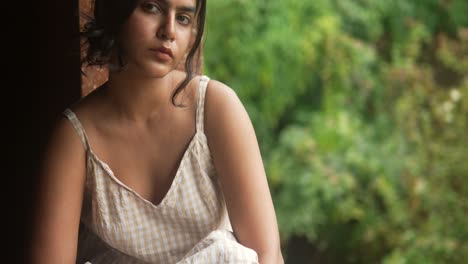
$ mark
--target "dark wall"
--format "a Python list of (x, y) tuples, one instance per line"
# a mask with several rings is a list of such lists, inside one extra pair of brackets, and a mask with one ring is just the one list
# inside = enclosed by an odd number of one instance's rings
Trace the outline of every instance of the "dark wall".
[(14, 232), (20, 244), (12, 248), (22, 248), (21, 255), (13, 263), (26, 263), (32, 224), (31, 218), (35, 203), (38, 179), (37, 175), (43, 151), (51, 132), (51, 128), (63, 109), (81, 97), (80, 79), (79, 34), (78, 0), (67, 1), (59, 0), (37, 1), (32, 21), (28, 21), (18, 32), (21, 46), (18, 50), (18, 59), (18, 66), (22, 71), (20, 75), (13, 77), (18, 80), (14, 94), (14, 100), (21, 108), (14, 112), (13, 118), (15, 122), (13, 153), (13, 178), (16, 189), (12, 189), (14, 193), (13, 202), (13, 212), (15, 216), (19, 216), (20, 221), (15, 221), (14, 226), (20, 225)]

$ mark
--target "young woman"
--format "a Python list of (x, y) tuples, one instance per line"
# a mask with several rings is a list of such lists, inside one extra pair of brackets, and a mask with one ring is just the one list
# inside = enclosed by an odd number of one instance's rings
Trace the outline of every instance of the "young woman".
[[(282, 263), (277, 222), (255, 133), (247, 113), (233, 90), (222, 83), (192, 72), (194, 59), (196, 61), (204, 28), (206, 0), (95, 0), (94, 19), (87, 24), (84, 32), (88, 45), (87, 64), (108, 66), (110, 70), (108, 81), (65, 111), (58, 123), (44, 158), (32, 254), (34, 263), (225, 263)], [(179, 71), (181, 62), (187, 71)]]

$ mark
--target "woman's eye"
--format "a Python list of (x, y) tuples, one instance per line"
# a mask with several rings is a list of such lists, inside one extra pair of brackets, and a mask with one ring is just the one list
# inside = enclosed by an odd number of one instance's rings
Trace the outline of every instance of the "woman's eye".
[(185, 25), (187, 25), (191, 23), (191, 21), (190, 17), (186, 16), (178, 16), (178, 18), (179, 22), (180, 22)]
[(144, 10), (149, 12), (156, 13), (160, 13), (161, 11), (161, 10), (159, 6), (153, 3), (145, 3), (143, 6)]

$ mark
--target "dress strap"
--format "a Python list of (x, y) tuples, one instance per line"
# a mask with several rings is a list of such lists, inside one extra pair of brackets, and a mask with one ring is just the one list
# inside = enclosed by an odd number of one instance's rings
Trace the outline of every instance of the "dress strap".
[(204, 107), (206, 90), (209, 79), (208, 77), (203, 75), (202, 77), (201, 75), (198, 91), (197, 112), (196, 117), (197, 131), (199, 131), (203, 132), (204, 116)]
[(79, 135), (84, 146), (86, 151), (88, 151), (89, 147), (88, 139), (85, 131), (81, 123), (74, 112), (73, 112), (68, 108), (64, 110), (63, 113), (69, 120), (72, 124), (78, 134)]

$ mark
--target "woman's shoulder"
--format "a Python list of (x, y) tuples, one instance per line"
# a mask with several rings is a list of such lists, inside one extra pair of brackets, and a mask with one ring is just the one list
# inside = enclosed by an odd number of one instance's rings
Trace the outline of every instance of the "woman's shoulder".
[(94, 89), (88, 93), (89, 94), (84, 95), (69, 106), (70, 107), (67, 108), (76, 113), (85, 114), (86, 112), (95, 111), (101, 103), (99, 101), (102, 96), (103, 91), (105, 88), (105, 83), (100, 86)]
[(105, 100), (103, 95), (107, 84), (104, 83), (79, 99), (69, 106), (67, 108), (76, 115), (78, 120), (84, 127), (88, 127), (92, 124), (97, 124), (106, 120), (105, 115)]
[(205, 102), (205, 131), (208, 137), (212, 136), (216, 136), (224, 131), (230, 130), (234, 127), (241, 129), (247, 125), (250, 125), (250, 119), (244, 106), (234, 89), (220, 81), (211, 79), (208, 84), (208, 87), (206, 91)]
[[(84, 160), (84, 154), (86, 149), (86, 145), (84, 135), (78, 130), (80, 129), (69, 113), (66, 117), (65, 111), (57, 115), (53, 124), (47, 135), (47, 144), (43, 153), (43, 162), (51, 165), (55, 163), (62, 164), (81, 164)], [(56, 168), (48, 166), (47, 168)]]
[[(76, 127), (75, 127), (77, 123), (82, 123), (82, 119), (85, 119), (89, 112), (92, 112), (95, 104), (91, 101), (96, 101), (93, 99), (99, 90), (97, 88), (86, 95), (81, 97), (74, 102), (62, 109), (61, 113), (57, 113), (56, 119), (54, 125), (54, 134), (69, 137), (69, 136), (73, 137), (76, 133)], [(70, 120), (74, 118), (76, 120)]]
[(207, 86), (206, 97), (206, 104), (212, 109), (216, 109), (218, 110), (233, 107), (238, 107), (243, 106), (235, 90), (226, 84), (222, 82), (215, 79), (210, 79)]
[[(55, 138), (64, 137), (69, 138), (73, 138), (76, 142), (80, 142), (80, 146), (83, 142), (83, 134), (88, 133), (87, 129), (96, 117), (99, 116), (99, 102), (97, 102), (97, 95), (99, 91), (97, 87), (95, 90), (84, 96), (80, 98), (67, 107), (58, 115), (55, 126)], [(77, 131), (82, 130), (84, 131)]]

